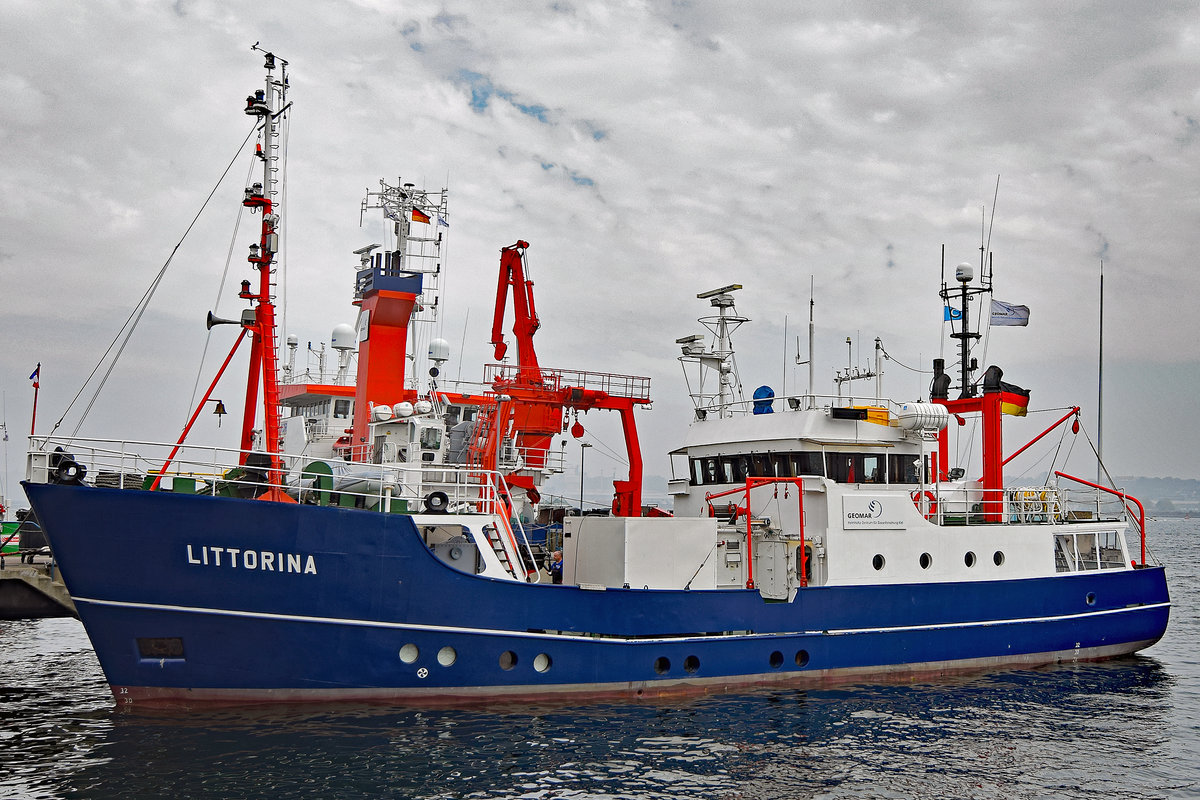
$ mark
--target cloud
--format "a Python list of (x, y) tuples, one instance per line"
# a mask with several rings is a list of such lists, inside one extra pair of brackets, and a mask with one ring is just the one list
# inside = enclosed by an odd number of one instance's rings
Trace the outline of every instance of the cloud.
[[(982, 7), (952, 4), (756, 4), (753, 14), (733, 5), (643, 2), (522, 4), (303, 2), (253, 12), (206, 0), (116, 7), (49, 0), (0, 6), (0, 94), (10, 112), (0, 124), (7, 165), (0, 177), (0, 290), (24, 321), (0, 350), (10, 414), (23, 414), (30, 359), (46, 364), (45, 407), (61, 407), (173, 248), (250, 128), (239, 104), (262, 81), (256, 39), (288, 60), (293, 99), (288, 135), (286, 262), (279, 275), (290, 333), (319, 342), (337, 322), (351, 321), (352, 251), (385, 232), (381, 221), (358, 214), (363, 191), (384, 177), (451, 189), (442, 335), (463, 345), (463, 377), (478, 378), (486, 349), (499, 247), (527, 239), (543, 327), (537, 343), (544, 364), (652, 376), (658, 403), (646, 418), (647, 462), (659, 473), (689, 419), (673, 339), (696, 329), (699, 291), (742, 282), (738, 309), (754, 321), (737, 334), (744, 382), (780, 381), (783, 319), (806, 320), (810, 276), (816, 276), (819, 390), (828, 391), (848, 335), (868, 343), (880, 334), (894, 358), (911, 365), (940, 352), (942, 262), (978, 261), (980, 244), (990, 236), (998, 293), (1035, 310), (1031, 328), (994, 337), (988, 354), (1022, 385), (1056, 385), (1067, 366), (1094, 371), (1098, 262), (1105, 262), (1106, 293), (1107, 357), (1154, 382), (1173, 368), (1196, 379), (1200, 321), (1190, 308), (1200, 280), (1186, 266), (1199, 243), (1189, 204), (1197, 110), (1196, 11), (1187, 3), (1164, 3), (1153, 13), (1118, 5), (1062, 6), (1013, 1)], [(228, 256), (230, 281), (242, 280), (250, 220), (233, 236), (247, 164), (241, 160), (177, 255), (154, 308), (158, 325), (126, 379), (176, 388), (175, 365), (195, 365)], [(1191, 459), (1129, 444), (1112, 455), (1118, 472), (1200, 476)], [(1166, 413), (1185, 396), (1178, 384), (1151, 384), (1142, 397)], [(69, 344), (37, 330), (84, 320), (87, 335)], [(915, 397), (923, 387), (898, 371), (884, 381)], [(1106, 408), (1106, 424), (1147, 412)], [(994, 224), (990, 218), (996, 175), (1002, 175)]]

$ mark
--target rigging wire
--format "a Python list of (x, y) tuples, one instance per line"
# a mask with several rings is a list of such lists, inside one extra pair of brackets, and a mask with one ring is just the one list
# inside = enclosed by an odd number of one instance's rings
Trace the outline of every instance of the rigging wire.
[(130, 340), (173, 259), (247, 144), (256, 132), (257, 119), (245, 138), (192, 219), (151, 283), (127, 319), (119, 329), (107, 348), (47, 436), (52, 436), (59, 427), (114, 348), (120, 344), (107, 369), (83, 411), (70, 439), (75, 438)]
[[(225, 292), (225, 288), (232, 260), (232, 256), (240, 230), (240, 224), (244, 214), (245, 206), (239, 204), (223, 270), (213, 306), (214, 311), (218, 311)], [(213, 334), (211, 327), (207, 334), (197, 368), (195, 380), (185, 415), (189, 415), (194, 407), (200, 381), (205, 369), (204, 365)], [(244, 182), (248, 186), (256, 165), (252, 158), (249, 164)]]
[(884, 357), (888, 360), (903, 368), (919, 374), (932, 374), (932, 370), (924, 370), (911, 367), (897, 360), (889, 354), (880, 341), (880, 349)]
[(603, 456), (616, 463), (624, 466), (628, 466), (628, 462), (627, 458), (596, 435), (594, 431), (589, 428), (586, 430), (587, 438), (591, 440), (592, 445), (597, 449), (597, 455)]
[(1117, 488), (1117, 484), (1108, 471), (1102, 460), (1099, 452), (1096, 446), (1088, 435), (1086, 428), (1081, 427), (1081, 432), (1083, 432), (1086, 440), (1091, 448), (1093, 453), (1096, 457), (1100, 469), (1112, 488)]

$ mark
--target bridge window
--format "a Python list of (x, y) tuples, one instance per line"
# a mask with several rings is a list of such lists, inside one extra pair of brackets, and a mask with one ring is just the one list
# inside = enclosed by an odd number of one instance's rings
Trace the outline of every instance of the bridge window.
[(915, 454), (894, 454), (888, 456), (889, 483), (908, 484), (920, 484), (920, 457)]
[(747, 477), (796, 477), (808, 475), (824, 476), (823, 459), (821, 452), (786, 452), (782, 453), (755, 453), (747, 455), (713, 456), (690, 460), (691, 484), (695, 486), (744, 483)]
[(722, 475), (724, 483), (744, 483), (748, 473), (748, 458), (745, 456), (726, 456), (722, 458)]
[(1097, 534), (1099, 545), (1100, 569), (1120, 569), (1125, 567), (1125, 561), (1120, 539), (1116, 531), (1105, 531)]

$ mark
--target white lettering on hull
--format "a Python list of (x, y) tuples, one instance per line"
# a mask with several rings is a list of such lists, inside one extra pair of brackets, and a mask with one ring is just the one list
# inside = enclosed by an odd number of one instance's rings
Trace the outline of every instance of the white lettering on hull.
[[(317, 575), (317, 569), (314, 556), (309, 554), (285, 553), (201, 545), (198, 552), (192, 544), (186, 544), (186, 558), (188, 564), (206, 566), (225, 567), (250, 571), (265, 571)], [(225, 561), (221, 559), (222, 553), (226, 556)]]

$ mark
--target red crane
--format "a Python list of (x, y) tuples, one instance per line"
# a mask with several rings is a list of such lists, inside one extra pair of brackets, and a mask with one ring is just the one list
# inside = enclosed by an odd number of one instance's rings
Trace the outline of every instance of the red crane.
[[(514, 438), (524, 459), (525, 469), (505, 477), (509, 484), (524, 489), (535, 503), (538, 498), (533, 476), (544, 467), (553, 436), (565, 430), (566, 410), (610, 409), (620, 412), (629, 466), (628, 479), (614, 481), (613, 515), (641, 516), (642, 460), (633, 412), (636, 405), (650, 405), (649, 378), (604, 373), (543, 369), (538, 362), (532, 338), (540, 327), (532, 290), (533, 284), (526, 276), (524, 256), (529, 243), (520, 241), (502, 250), (491, 343), (498, 362), (507, 352), (503, 329), (509, 286), (513, 295), (513, 332), (517, 346), (517, 365), (489, 365), (494, 392), (509, 400), (499, 400), (480, 425), (471, 449), (471, 461), (491, 470), (498, 464), (498, 446), (503, 439)], [(582, 425), (572, 430), (577, 437), (582, 435)]]

